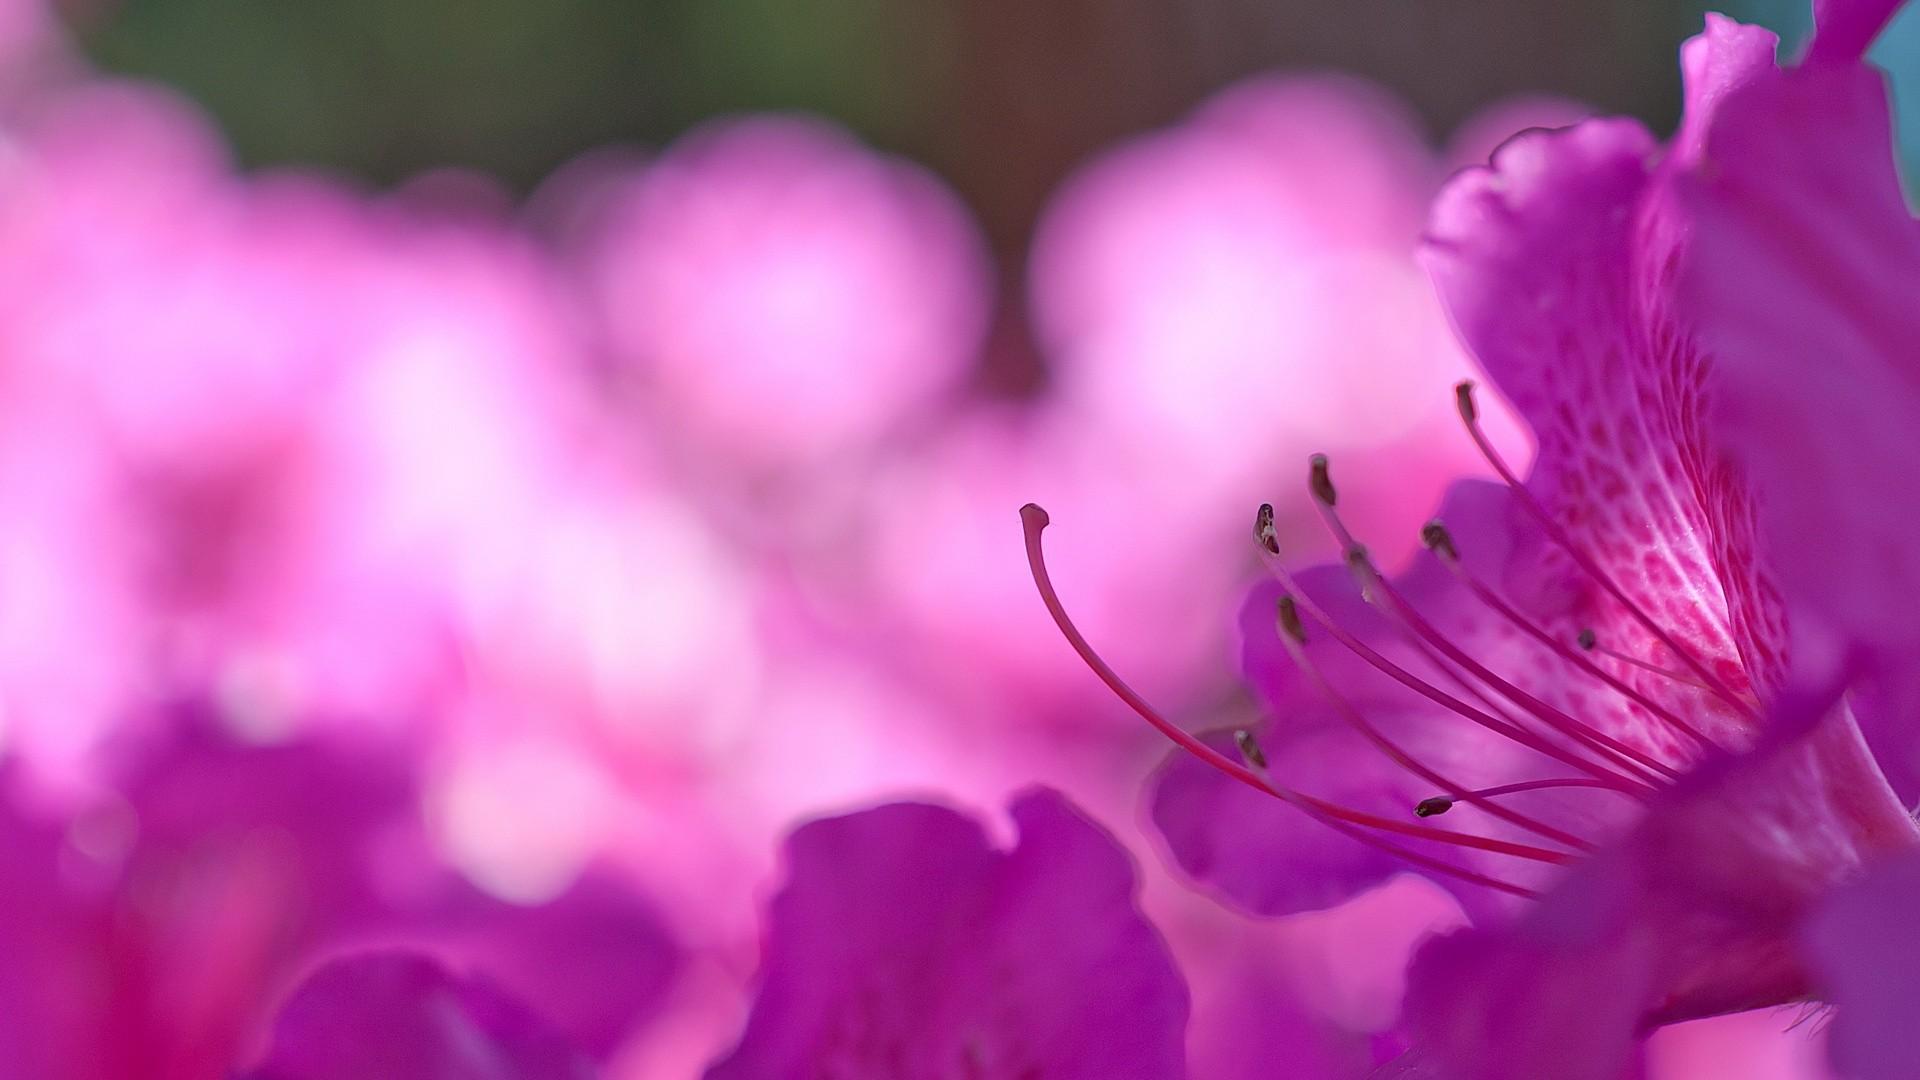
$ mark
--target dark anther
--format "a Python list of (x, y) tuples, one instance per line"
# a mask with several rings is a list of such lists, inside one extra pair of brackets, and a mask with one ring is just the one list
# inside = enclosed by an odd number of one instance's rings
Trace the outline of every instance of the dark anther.
[(1251, 732), (1245, 729), (1239, 729), (1234, 732), (1234, 740), (1241, 754), (1252, 767), (1263, 770), (1268, 767), (1267, 760), (1262, 749)]
[(1306, 637), (1303, 624), (1300, 618), (1296, 603), (1292, 596), (1282, 594), (1277, 605), (1277, 623), (1282, 633), (1297, 643), (1305, 643)]
[(1457, 409), (1464, 420), (1469, 423), (1477, 421), (1477, 409), (1474, 397), (1475, 384), (1470, 380), (1464, 380), (1455, 386)]
[(1453, 805), (1453, 799), (1443, 796), (1435, 796), (1423, 800), (1417, 804), (1414, 811), (1417, 816), (1423, 818), (1440, 815), (1449, 811)]
[(1278, 555), (1280, 551), (1277, 539), (1274, 509), (1270, 503), (1262, 503), (1257, 513), (1254, 533), (1258, 542), (1269, 554)]
[(1336, 506), (1336, 493), (1329, 474), (1329, 461), (1325, 454), (1315, 453), (1310, 458), (1310, 489), (1315, 498), (1328, 507)]
[(1449, 559), (1458, 559), (1458, 552), (1449, 531), (1439, 519), (1434, 519), (1421, 528), (1421, 538), (1424, 545), (1438, 556)]

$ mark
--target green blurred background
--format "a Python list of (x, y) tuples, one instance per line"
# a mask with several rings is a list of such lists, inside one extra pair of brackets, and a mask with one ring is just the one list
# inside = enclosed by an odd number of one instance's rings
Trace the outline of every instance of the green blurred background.
[[(103, 67), (165, 80), (199, 100), (221, 120), (246, 163), (321, 163), (381, 184), (436, 165), (476, 166), (524, 190), (569, 157), (607, 142), (658, 146), (706, 116), (745, 109), (809, 109), (841, 119), (876, 144), (921, 159), (949, 178), (980, 217), (1005, 268), (1017, 269), (1032, 222), (1048, 193), (1074, 164), (1117, 137), (1171, 120), (1217, 87), (1270, 68), (1340, 68), (1376, 79), (1409, 100), (1438, 136), (1482, 104), (1516, 92), (1553, 92), (1669, 127), (1677, 111), (1676, 45), (1700, 26), (1700, 4), (1657, 0), (1571, 4), (1521, 0), (466, 0), (96, 0), (68, 10), (88, 50)], [(1805, 0), (1742, 0), (1734, 12), (1797, 34)], [(1920, 36), (1911, 18), (1883, 55)]]

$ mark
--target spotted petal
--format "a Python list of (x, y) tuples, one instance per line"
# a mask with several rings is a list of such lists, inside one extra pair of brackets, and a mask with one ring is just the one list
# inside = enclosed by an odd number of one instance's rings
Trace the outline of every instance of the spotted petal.
[[(1496, 385), (1532, 427), (1540, 445), (1528, 487), (1571, 541), (1677, 644), (1736, 691), (1777, 682), (1783, 631), (1754, 549), (1751, 506), (1703, 431), (1703, 393), (1711, 361), (1694, 345), (1671, 305), (1668, 286), (1686, 246), (1686, 228), (1672, 213), (1659, 145), (1632, 120), (1606, 119), (1520, 136), (1496, 153), (1491, 169), (1465, 172), (1436, 203), (1425, 258), (1459, 331)], [(1684, 162), (1708, 129), (1724, 95), (1772, 68), (1772, 35), (1716, 19), (1685, 50), (1689, 114), (1671, 156)], [(1683, 667), (1683, 658), (1613, 599), (1565, 553), (1548, 553), (1539, 572), (1563, 617), (1594, 629), (1604, 645), (1670, 668)], [(1744, 720), (1707, 697), (1677, 692), (1677, 684), (1637, 679), (1645, 690), (1684, 703), (1710, 733), (1737, 742)], [(1620, 717), (1623, 730), (1647, 729), (1646, 718), (1629, 710)]]

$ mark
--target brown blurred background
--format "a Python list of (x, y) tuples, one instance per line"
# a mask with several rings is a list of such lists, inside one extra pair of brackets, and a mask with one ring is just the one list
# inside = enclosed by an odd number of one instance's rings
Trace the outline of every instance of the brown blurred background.
[[(1337, 68), (1372, 78), (1403, 96), (1439, 137), (1478, 107), (1512, 93), (1555, 93), (1668, 128), (1678, 111), (1677, 45), (1701, 25), (1699, 0), (1620, 0), (1585, 5), (1512, 0), (487, 0), (69, 0), (68, 12), (95, 59), (109, 68), (159, 78), (183, 89), (218, 115), (246, 163), (317, 162), (382, 184), (440, 164), (477, 167), (524, 191), (569, 157), (608, 142), (658, 146), (708, 116), (747, 109), (805, 109), (835, 117), (877, 145), (920, 159), (947, 177), (978, 216), (1000, 261), (1008, 296), (1017, 296), (1030, 228), (1049, 193), (1075, 164), (1119, 137), (1170, 121), (1214, 90), (1254, 72), (1278, 68)], [(1729, 12), (1797, 34), (1806, 17), (1795, 0), (1736, 0)], [(995, 366), (1014, 387), (1035, 368), (1005, 356)], [(1912, 25), (1882, 46), (1882, 61), (1920, 35)], [(1025, 350), (1024, 335), (1007, 325), (998, 352)]]

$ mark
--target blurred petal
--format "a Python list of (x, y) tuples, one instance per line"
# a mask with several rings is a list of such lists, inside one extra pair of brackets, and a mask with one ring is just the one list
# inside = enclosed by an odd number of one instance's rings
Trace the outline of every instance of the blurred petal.
[(1809, 65), (1850, 63), (1859, 60), (1902, 5), (1904, 0), (1813, 0), (1816, 32), (1804, 60)]
[[(1226, 776), (1188, 754), (1176, 753), (1162, 767), (1151, 788), (1150, 811), (1171, 855), (1185, 873), (1238, 908), (1258, 915), (1280, 915), (1331, 908), (1382, 882), (1404, 868), (1400, 860), (1311, 819), (1298, 810)], [(1395, 767), (1359, 739), (1335, 730), (1318, 738), (1294, 738), (1277, 745), (1268, 739), (1267, 751), (1301, 775), (1328, 778), (1309, 789), (1310, 794), (1337, 801), (1373, 805), (1395, 800)], [(1236, 754), (1231, 738), (1216, 735), (1207, 741), (1224, 754)], [(1365, 780), (1378, 785), (1356, 791)], [(1412, 803), (1399, 802), (1403, 814)]]
[(1845, 1076), (1859, 1080), (1903, 1080), (1920, 1074), (1920, 1025), (1914, 1024), (1916, 1003), (1920, 1001), (1920, 937), (1914, 933), (1914, 917), (1920, 910), (1920, 853), (1910, 852), (1869, 868), (1866, 874), (1830, 897), (1809, 923), (1803, 941), (1825, 996), (1837, 1009), (1831, 1025), (1830, 1048), (1833, 1063)]
[(789, 880), (771, 906), (759, 995), (740, 1044), (708, 1073), (709, 1080), (855, 1075), (935, 1076), (950, 1073), (1046, 1078), (1175, 1077), (1182, 1075), (1187, 993), (1164, 942), (1137, 910), (1133, 871), (1113, 841), (1054, 793), (1034, 790), (1011, 807), (1021, 838), (1012, 852), (995, 851), (977, 823), (951, 810), (922, 804), (895, 804), (802, 826), (788, 841)]
[(404, 1077), (410, 1080), (585, 1080), (595, 1074), (587, 1060), (527, 1007), (479, 978), (456, 976), (424, 954), (394, 951), (361, 954), (331, 961), (309, 976), (278, 1015), (271, 1051), (260, 1067), (243, 1075), (243, 1080), (366, 1080), (373, 1077)]
[(406, 767), (383, 754), (315, 741), (268, 748), (231, 744), (190, 712), (173, 717), (175, 739), (142, 755), (118, 787), (79, 814), (59, 847), (16, 844), (13, 856), (38, 860), (14, 895), (37, 944), (7, 951), (31, 981), (76, 989), (39, 995), (51, 1043), (84, 1047), (61, 1077), (143, 1074), (184, 1080), (223, 1070), (266, 1020), (263, 1009), (316, 957), (357, 946), (422, 948), (489, 976), (512, 992), (534, 995), (567, 1037), (595, 1054), (609, 1052), (659, 1005), (681, 959), (649, 905), (627, 884), (593, 873), (547, 904), (521, 906), (489, 897), (455, 875), (433, 855)]

